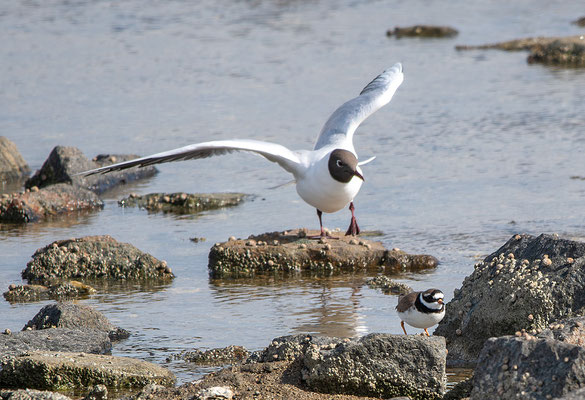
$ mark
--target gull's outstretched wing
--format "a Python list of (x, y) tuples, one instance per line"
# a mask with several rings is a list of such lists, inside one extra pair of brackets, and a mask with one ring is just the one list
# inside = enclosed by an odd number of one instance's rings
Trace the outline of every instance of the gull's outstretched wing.
[(362, 90), (359, 96), (348, 101), (339, 107), (329, 118), (322, 129), (317, 139), (314, 149), (316, 150), (329, 145), (334, 145), (342, 142), (351, 144), (353, 135), (358, 126), (368, 117), (383, 106), (389, 102), (397, 89), (403, 81), (402, 64), (397, 62), (396, 64), (379, 75)]
[(283, 168), (294, 175), (302, 171), (303, 166), (298, 152), (294, 152), (281, 145), (267, 142), (252, 140), (221, 140), (194, 144), (168, 151), (159, 153), (144, 157), (99, 168), (79, 173), (78, 175), (91, 175), (121, 170), (133, 167), (140, 167), (169, 162), (203, 158), (230, 153), (237, 151), (243, 151), (252, 152), (260, 155), (273, 162), (277, 163)]

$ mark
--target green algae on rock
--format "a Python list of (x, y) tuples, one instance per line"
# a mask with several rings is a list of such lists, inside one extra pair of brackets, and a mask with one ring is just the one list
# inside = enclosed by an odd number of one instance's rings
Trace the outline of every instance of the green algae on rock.
[(258, 273), (267, 272), (292, 272), (309, 271), (317, 273), (326, 273), (361, 270), (383, 271), (387, 272), (416, 271), (437, 267), (438, 263), (437, 258), (427, 255), (411, 255), (397, 249), (386, 250), (381, 243), (355, 237), (345, 236), (341, 233), (330, 232), (335, 240), (320, 239), (316, 240), (306, 238), (312, 235), (318, 235), (319, 231), (308, 231), (304, 229), (297, 229), (289, 231), (266, 233), (249, 237), (245, 240), (232, 238), (226, 242), (214, 244), (209, 253), (209, 274), (214, 278), (239, 277), (251, 277)]
[(133, 194), (119, 201), (118, 204), (123, 207), (138, 207), (154, 212), (160, 211), (181, 214), (189, 214), (226, 207), (238, 206), (248, 195), (241, 193), (205, 193), (189, 194), (180, 192), (171, 194), (159, 193), (153, 193), (141, 196)]
[(23, 355), (8, 357), (0, 361), (0, 387), (29, 388), (48, 390), (84, 389), (92, 385), (102, 384), (111, 388), (126, 388), (141, 387), (153, 383), (168, 386), (174, 385), (176, 379), (173, 373), (162, 367), (152, 363), (131, 358), (83, 353), (40, 351), (32, 351)]
[(149, 254), (141, 251), (130, 244), (118, 242), (108, 234), (103, 236), (89, 236), (80, 238), (56, 241), (36, 251), (26, 268), (22, 273), (22, 278), (27, 280), (31, 283), (37, 283), (47, 285), (59, 281), (73, 279), (84, 280), (107, 279), (127, 280), (170, 279), (175, 277), (165, 261), (161, 261)]

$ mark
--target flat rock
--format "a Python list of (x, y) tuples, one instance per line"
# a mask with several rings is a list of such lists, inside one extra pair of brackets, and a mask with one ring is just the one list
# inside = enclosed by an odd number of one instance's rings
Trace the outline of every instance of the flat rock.
[(473, 388), (471, 395), (471, 400), (496, 399), (517, 399), (536, 400), (557, 398), (579, 389), (585, 386), (585, 348), (575, 345), (554, 340), (537, 338), (528, 336), (516, 337), (507, 336), (489, 339), (482, 350), (474, 373)]
[(293, 272), (308, 271), (319, 273), (365, 270), (390, 272), (417, 271), (436, 267), (438, 263), (437, 258), (427, 255), (411, 255), (397, 249), (386, 250), (381, 243), (357, 237), (345, 236), (341, 233), (329, 233), (337, 239), (316, 240), (307, 238), (307, 236), (318, 235), (319, 231), (308, 231), (304, 229), (296, 229), (291, 231), (267, 233), (250, 237), (244, 240), (237, 239), (215, 244), (211, 249), (209, 255), (209, 274), (214, 278), (237, 277), (250, 277), (261, 272)]
[(218, 348), (206, 350), (201, 350), (197, 349), (190, 351), (182, 351), (181, 353), (174, 355), (170, 358), (175, 360), (180, 359), (192, 363), (200, 365), (209, 365), (209, 366), (241, 363), (249, 357), (250, 353), (247, 349), (241, 346), (232, 346), (234, 345), (223, 348)]
[(104, 279), (133, 280), (159, 279), (168, 280), (175, 278), (171, 270), (164, 261), (160, 261), (151, 255), (143, 252), (130, 244), (119, 242), (107, 235), (102, 236), (90, 236), (73, 239), (56, 241), (36, 251), (26, 268), (22, 273), (22, 277), (32, 283), (51, 284), (52, 282), (71, 279), (86, 280)]
[(3, 136), (0, 136), (0, 182), (9, 182), (21, 179), (30, 173), (30, 168), (18, 150), (15, 144), (7, 138)]
[(76, 188), (68, 184), (61, 183), (49, 186), (40, 190), (35, 187), (23, 193), (16, 193), (3, 195), (0, 199), (0, 222), (20, 223), (37, 222), (53, 219), (61, 216), (103, 209), (103, 203), (95, 193), (81, 188)]
[(38, 331), (29, 330), (8, 334), (0, 334), (0, 358), (7, 356), (19, 354), (37, 350), (77, 352), (100, 354), (110, 353), (112, 346), (111, 340), (106, 332), (95, 330), (85, 330), (62, 328), (53, 328), (55, 329), (37, 330)]
[(316, 391), (326, 393), (339, 393), (386, 398), (400, 396), (407, 396), (412, 399), (441, 399), (446, 387), (446, 349), (444, 339), (436, 336), (428, 337), (413, 335), (370, 334), (359, 339), (341, 343), (330, 350), (315, 349), (306, 353), (301, 359), (304, 366), (302, 376), (308, 387)]
[(76, 281), (65, 281), (53, 284), (49, 286), (39, 285), (19, 285), (11, 284), (8, 289), (3, 295), (8, 302), (15, 303), (33, 302), (43, 300), (52, 299), (56, 300), (85, 298), (92, 294), (97, 293), (96, 289), (86, 284)]
[(456, 50), (496, 49), (508, 51), (513, 51), (526, 50), (530, 51), (528, 58), (528, 62), (538, 62), (546, 64), (579, 67), (585, 66), (585, 38), (581, 35), (576, 36), (558, 37), (533, 37), (488, 44), (472, 46), (464, 45), (456, 46)]
[(189, 214), (226, 207), (231, 207), (241, 204), (248, 195), (240, 193), (201, 193), (197, 194), (177, 193), (166, 194), (164, 193), (151, 193), (153, 194), (140, 195), (133, 194), (119, 201), (119, 205), (123, 207), (137, 207), (145, 209), (152, 212), (160, 212), (180, 214)]
[(40, 188), (57, 183), (67, 183), (77, 187), (85, 188), (99, 194), (118, 185), (153, 176), (158, 171), (152, 166), (89, 176), (78, 176), (74, 174), (108, 165), (137, 158), (137, 155), (99, 155), (91, 161), (77, 148), (73, 147), (57, 146), (52, 151), (42, 167), (25, 183), (25, 187), (30, 188), (35, 186)]
[(461, 289), (455, 290), (453, 299), (448, 303), (446, 316), (439, 324), (434, 334), (446, 337), (449, 351), (448, 359), (449, 365), (473, 365), (487, 338), (513, 334), (523, 330), (533, 334), (546, 329), (551, 322), (585, 313), (585, 243), (562, 239), (557, 236), (544, 234), (537, 237), (529, 235), (516, 235), (497, 251), (475, 265), (475, 271), (464, 280)]
[(62, 394), (48, 391), (42, 391), (30, 389), (6, 390), (0, 389), (0, 399), (3, 400), (71, 400), (71, 398)]
[(387, 36), (395, 36), (396, 38), (409, 37), (436, 38), (444, 38), (457, 36), (458, 32), (456, 29), (446, 26), (422, 25), (414, 25), (416, 26), (404, 27), (395, 27), (394, 30), (387, 30)]
[(141, 387), (152, 383), (169, 386), (173, 385), (176, 380), (174, 375), (166, 369), (155, 364), (140, 360), (124, 357), (120, 357), (82, 353), (41, 351), (35, 351), (27, 354), (8, 358), (2, 361), (0, 365), (0, 386), (22, 388), (30, 388), (46, 390), (84, 389), (93, 385), (102, 384), (110, 388), (130, 388)]
[(88, 305), (69, 303), (57, 303), (44, 306), (24, 327), (23, 330), (31, 329), (38, 330), (53, 328), (63, 328), (87, 330), (96, 330), (106, 332), (111, 340), (115, 340), (128, 337), (129, 333), (125, 330), (115, 326), (101, 313)]
[(395, 281), (384, 275), (380, 275), (369, 279), (365, 282), (367, 286), (373, 289), (380, 289), (383, 293), (387, 294), (404, 295), (409, 293), (413, 291), (411, 287), (405, 284)]
[(585, 27), (585, 16), (581, 17), (576, 20), (572, 23), (582, 27)]

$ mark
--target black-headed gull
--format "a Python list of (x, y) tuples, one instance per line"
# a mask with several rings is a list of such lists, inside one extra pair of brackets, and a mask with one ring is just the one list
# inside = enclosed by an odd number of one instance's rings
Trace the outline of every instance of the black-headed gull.
[(360, 166), (374, 158), (359, 163), (353, 144), (353, 135), (358, 126), (368, 117), (380, 108), (388, 103), (403, 80), (402, 64), (398, 63), (383, 72), (367, 85), (358, 96), (341, 105), (329, 118), (320, 132), (313, 150), (304, 150), (292, 151), (281, 145), (262, 141), (241, 139), (213, 141), (195, 144), (160, 153), (83, 172), (78, 175), (89, 175), (174, 161), (204, 158), (239, 151), (254, 152), (279, 165), (295, 177), (297, 192), (304, 201), (317, 209), (320, 224), (321, 236), (327, 236), (323, 228), (322, 219), (322, 212), (331, 213), (339, 211), (348, 204), (352, 215), (351, 222), (345, 235), (357, 235), (360, 231), (355, 218), (353, 200), (359, 191), (364, 179)]

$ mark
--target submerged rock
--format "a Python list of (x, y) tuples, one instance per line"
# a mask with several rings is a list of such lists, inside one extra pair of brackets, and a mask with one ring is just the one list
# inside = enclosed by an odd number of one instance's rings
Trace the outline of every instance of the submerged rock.
[(25, 184), (27, 188), (37, 187), (41, 188), (55, 183), (67, 183), (77, 187), (85, 188), (99, 194), (118, 185), (144, 178), (153, 176), (158, 171), (152, 166), (136, 169), (132, 169), (91, 176), (80, 176), (75, 174), (85, 171), (120, 162), (138, 158), (136, 155), (99, 155), (91, 161), (77, 148), (73, 147), (56, 146), (52, 151), (43, 165)]
[(465, 365), (474, 364), (487, 338), (513, 334), (523, 329), (533, 334), (547, 328), (551, 322), (585, 312), (585, 243), (562, 239), (556, 236), (543, 234), (537, 237), (529, 235), (516, 235), (497, 251), (475, 265), (475, 270), (470, 276), (466, 277), (460, 290), (455, 290), (453, 299), (448, 303), (446, 316), (440, 323), (434, 334), (446, 337), (449, 351), (448, 360), (450, 365)]
[(31, 389), (20, 389), (14, 390), (4, 389), (0, 389), (0, 399), (5, 400), (71, 400), (71, 398), (62, 394), (54, 392), (46, 391), (42, 391)]
[(585, 37), (581, 35), (576, 36), (560, 37), (536, 37), (526, 38), (502, 42), (475, 46), (456, 46), (456, 50), (496, 49), (510, 51), (529, 50), (528, 62), (538, 62), (548, 64), (581, 67), (585, 66)]
[(219, 348), (206, 350), (200, 350), (196, 349), (191, 351), (183, 351), (177, 355), (173, 355), (171, 359), (180, 359), (192, 363), (203, 365), (220, 365), (240, 363), (247, 359), (250, 353), (247, 349), (241, 346), (232, 346), (234, 345), (223, 348)]
[(220, 193), (198, 194), (176, 193), (167, 194), (163, 193), (153, 193), (145, 196), (131, 195), (119, 201), (119, 205), (123, 207), (140, 207), (154, 212), (158, 211), (175, 213), (180, 214), (189, 214), (226, 207), (231, 207), (241, 204), (247, 195), (240, 193)]
[(40, 190), (34, 186), (30, 191), (22, 193), (15, 193), (11, 195), (5, 195), (0, 198), (0, 222), (20, 223), (37, 222), (54, 218), (59, 216), (102, 209), (104, 204), (94, 192), (80, 188), (75, 188), (71, 185), (63, 183), (49, 186)]
[(585, 348), (576, 345), (548, 339), (540, 339), (529, 336), (517, 337), (506, 336), (498, 338), (489, 339), (482, 350), (474, 373), (473, 388), (471, 396), (471, 400), (490, 399), (515, 399), (520, 398), (530, 400), (557, 398), (585, 386)]
[(409, 293), (413, 291), (411, 287), (405, 284), (398, 282), (394, 281), (386, 276), (381, 275), (367, 280), (366, 283), (367, 286), (373, 289), (380, 289), (383, 293), (388, 294), (397, 294), (404, 295)]
[(170, 279), (175, 278), (171, 270), (164, 261), (160, 261), (151, 255), (143, 252), (130, 244), (119, 242), (107, 235), (102, 236), (91, 236), (74, 239), (56, 241), (43, 248), (37, 250), (22, 273), (22, 277), (32, 283), (49, 284), (56, 281), (71, 279), (110, 279), (125, 280)]
[(9, 290), (3, 293), (6, 300), (12, 303), (23, 302), (30, 302), (42, 300), (53, 299), (57, 300), (64, 299), (81, 298), (86, 297), (97, 292), (95, 288), (77, 281), (66, 281), (56, 283), (49, 286), (39, 285), (10, 285)]
[(341, 343), (331, 350), (310, 350), (301, 358), (304, 366), (302, 376), (308, 387), (318, 392), (331, 393), (339, 393), (386, 398), (398, 396), (407, 396), (412, 399), (441, 399), (446, 387), (446, 351), (444, 338), (439, 337), (410, 336), (381, 334), (371, 334), (359, 339)]
[(54, 351), (77, 352), (100, 354), (110, 353), (112, 347), (112, 343), (107, 333), (99, 330), (84, 330), (64, 328), (52, 328), (54, 329), (36, 330), (27, 330), (15, 333), (7, 334), (0, 334), (0, 359), (4, 356), (15, 355), (31, 351)]
[(455, 29), (447, 26), (419, 25), (407, 27), (395, 27), (394, 30), (387, 30), (387, 36), (395, 36), (396, 38), (409, 37), (438, 38), (443, 38), (456, 36), (459, 32)]
[(231, 238), (227, 242), (215, 244), (210, 250), (209, 259), (209, 267), (210, 275), (215, 278), (234, 277), (250, 277), (261, 272), (295, 272), (307, 270), (319, 273), (328, 273), (339, 271), (371, 270), (391, 272), (423, 270), (436, 267), (438, 263), (437, 259), (428, 255), (410, 255), (397, 249), (386, 250), (380, 242), (371, 241), (357, 237), (345, 236), (341, 233), (331, 233), (337, 240), (325, 239), (314, 240), (307, 238), (307, 235), (318, 235), (318, 231), (297, 230), (267, 233), (250, 237), (245, 240)]
[(176, 380), (174, 375), (166, 369), (148, 362), (125, 357), (120, 357), (82, 353), (40, 351), (7, 358), (0, 362), (0, 386), (22, 388), (31, 388), (47, 390), (83, 389), (92, 385), (103, 384), (110, 388), (127, 388), (142, 387), (151, 383), (172, 386)]
[(8, 182), (21, 179), (30, 173), (30, 168), (18, 150), (15, 144), (7, 138), (3, 136), (0, 136), (0, 182), (6, 181)]
[(38, 330), (53, 328), (63, 328), (89, 330), (96, 330), (106, 332), (111, 340), (118, 340), (129, 336), (128, 331), (115, 326), (100, 312), (89, 306), (80, 304), (66, 303), (49, 304), (42, 308), (25, 326), (23, 330), (31, 329)]
[(585, 27), (585, 16), (582, 17), (572, 22), (575, 24), (582, 27)]

